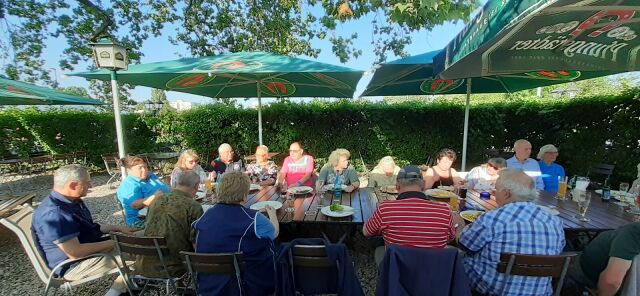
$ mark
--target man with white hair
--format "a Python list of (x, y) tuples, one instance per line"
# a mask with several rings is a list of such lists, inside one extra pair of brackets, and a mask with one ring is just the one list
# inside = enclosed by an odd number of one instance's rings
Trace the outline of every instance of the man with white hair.
[[(54, 174), (53, 189), (49, 195), (45, 197), (33, 214), (32, 227), (32, 234), (35, 245), (51, 269), (65, 260), (79, 258), (98, 253), (108, 253), (114, 250), (114, 242), (103, 235), (113, 231), (129, 234), (133, 234), (133, 230), (128, 227), (95, 223), (92, 218), (91, 213), (82, 200), (91, 186), (90, 181), (90, 176), (86, 168), (80, 165), (73, 164), (59, 168)], [(117, 267), (117, 263), (104, 257), (95, 257), (81, 262), (69, 268), (55, 271), (55, 276), (63, 277), (69, 280), (74, 280), (94, 275), (106, 274)], [(106, 295), (119, 295), (127, 290), (123, 279), (118, 277)]]
[(507, 160), (507, 167), (512, 168), (519, 169), (523, 171), (534, 180), (535, 184), (535, 188), (539, 190), (544, 190), (544, 184), (541, 173), (539, 163), (535, 160), (530, 157), (532, 150), (532, 146), (530, 142), (524, 139), (520, 139), (515, 142), (513, 147), (515, 155)]
[(488, 212), (482, 215), (461, 234), (459, 244), (466, 253), (464, 264), (465, 270), (470, 280), (472, 288), (483, 295), (552, 295), (551, 279), (545, 278), (514, 276), (508, 278), (496, 271), (500, 256), (502, 252), (536, 255), (557, 255), (561, 253), (565, 243), (563, 225), (559, 218), (549, 214), (531, 202), (537, 194), (531, 178), (520, 170), (508, 168), (501, 171), (496, 184), (495, 198), (499, 208)]
[(217, 180), (218, 176), (220, 176), (225, 173), (235, 171), (244, 172), (244, 166), (242, 160), (238, 157), (234, 155), (234, 152), (230, 144), (224, 143), (219, 146), (218, 150), (219, 156), (211, 162), (213, 168), (212, 177)]
[[(195, 231), (190, 225), (204, 214), (201, 204), (194, 200), (200, 183), (200, 176), (196, 171), (188, 170), (177, 173), (176, 187), (169, 194), (156, 197), (149, 206), (148, 214), (145, 220), (144, 236), (160, 236), (165, 238), (170, 252), (164, 256), (164, 260), (170, 275), (174, 277), (180, 277), (186, 272), (179, 251), (185, 251), (192, 252), (195, 241)], [(137, 273), (149, 277), (164, 277), (163, 266), (156, 256), (140, 256), (136, 261), (135, 269)]]

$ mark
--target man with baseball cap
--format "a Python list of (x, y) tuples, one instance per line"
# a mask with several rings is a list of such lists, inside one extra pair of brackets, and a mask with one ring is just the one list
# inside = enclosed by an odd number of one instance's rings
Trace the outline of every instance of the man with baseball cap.
[[(396, 187), (399, 193), (396, 200), (391, 200), (381, 203), (363, 228), (363, 235), (368, 236), (377, 236), (382, 235), (386, 245), (395, 244), (411, 247), (426, 248), (444, 248), (448, 242), (456, 239), (456, 230), (454, 226), (454, 219), (448, 204), (428, 200), (427, 196), (423, 193), (424, 183), (420, 169), (416, 166), (406, 166), (400, 170), (397, 176)], [(379, 264), (384, 256), (385, 247), (378, 247), (375, 252), (376, 263)]]

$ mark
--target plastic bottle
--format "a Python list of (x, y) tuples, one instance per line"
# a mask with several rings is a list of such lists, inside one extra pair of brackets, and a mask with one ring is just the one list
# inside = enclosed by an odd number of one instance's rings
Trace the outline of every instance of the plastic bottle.
[(608, 202), (610, 201), (611, 193), (610, 186), (609, 177), (607, 177), (604, 182), (602, 190), (602, 195), (601, 197), (603, 202)]
[(342, 188), (341, 187), (341, 176), (337, 174), (335, 179), (333, 187), (334, 199), (334, 203), (341, 203)]

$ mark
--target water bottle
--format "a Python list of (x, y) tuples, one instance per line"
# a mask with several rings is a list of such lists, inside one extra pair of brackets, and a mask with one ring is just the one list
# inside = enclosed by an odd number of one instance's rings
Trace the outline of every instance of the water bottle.
[(341, 187), (341, 180), (340, 175), (336, 175), (336, 176), (333, 187), (334, 197), (334, 203), (341, 203), (342, 188)]
[(604, 182), (604, 184), (602, 190), (602, 195), (601, 197), (603, 202), (609, 202), (611, 197), (611, 193), (610, 186), (609, 177), (607, 177)]

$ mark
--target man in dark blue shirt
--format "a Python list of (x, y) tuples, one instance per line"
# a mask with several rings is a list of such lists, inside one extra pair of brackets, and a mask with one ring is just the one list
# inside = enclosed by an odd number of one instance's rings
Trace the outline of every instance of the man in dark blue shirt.
[[(52, 269), (64, 260), (80, 258), (97, 253), (107, 253), (113, 251), (114, 243), (110, 240), (103, 235), (113, 231), (132, 234), (132, 230), (126, 227), (111, 225), (101, 225), (94, 222), (90, 212), (82, 200), (91, 186), (89, 174), (84, 166), (78, 165), (68, 165), (55, 170), (53, 189), (34, 212), (32, 224), (32, 235), (36, 246), (48, 265)], [(56, 276), (63, 277), (73, 280), (92, 275), (106, 273), (116, 267), (115, 263), (100, 257), (83, 261), (66, 269), (56, 271)], [(118, 295), (126, 291), (126, 286), (123, 279), (117, 278), (107, 295)]]

